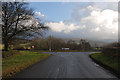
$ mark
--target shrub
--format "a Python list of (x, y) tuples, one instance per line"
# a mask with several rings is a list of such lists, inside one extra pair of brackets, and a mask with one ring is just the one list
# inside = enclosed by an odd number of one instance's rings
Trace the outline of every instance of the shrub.
[(110, 44), (106, 46), (105, 45), (102, 49), (102, 53), (106, 55), (116, 56), (120, 56), (120, 55), (119, 51), (120, 53), (120, 48), (119, 43), (114, 43)]
[(15, 50), (25, 50), (23, 46), (17, 45), (19, 46), (16, 46), (12, 49)]

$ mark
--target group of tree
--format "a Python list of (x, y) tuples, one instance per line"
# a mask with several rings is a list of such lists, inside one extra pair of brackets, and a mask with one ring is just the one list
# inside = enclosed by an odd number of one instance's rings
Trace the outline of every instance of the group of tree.
[(35, 47), (35, 49), (40, 50), (50, 50), (48, 49), (56, 50), (60, 50), (63, 46), (64, 48), (65, 43), (62, 39), (53, 37), (49, 36), (51, 37), (44, 38), (44, 39), (36, 37), (37, 38), (32, 39), (32, 45), (36, 46)]
[(89, 42), (88, 42), (83, 39), (80, 40), (79, 43), (75, 42), (74, 40), (70, 40), (66, 41), (63, 39), (58, 38), (51, 36), (49, 37), (41, 39), (43, 38), (39, 38), (37, 37), (32, 40), (32, 45), (36, 46), (35, 47), (35, 49), (40, 50), (50, 50), (48, 49), (55, 50), (61, 50), (63, 48), (69, 48), (71, 50), (83, 50), (81, 51), (91, 50), (91, 46), (90, 46)]

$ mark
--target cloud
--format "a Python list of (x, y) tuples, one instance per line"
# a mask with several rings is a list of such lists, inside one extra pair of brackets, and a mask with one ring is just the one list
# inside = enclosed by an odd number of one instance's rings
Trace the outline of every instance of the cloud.
[[(114, 3), (114, 4), (113, 8), (112, 6), (112, 3), (108, 4), (110, 3), (104, 3), (103, 5), (105, 6), (101, 6), (102, 4), (103, 3), (92, 3), (94, 4), (89, 4), (85, 6), (81, 6), (79, 5), (77, 6), (72, 10), (71, 17), (69, 20), (65, 20), (57, 22), (46, 22), (45, 24), (50, 27), (52, 31), (51, 32), (53, 36), (62, 37), (80, 38), (85, 38), (93, 40), (95, 39), (97, 40), (101, 40), (108, 39), (106, 40), (116, 39), (117, 41), (118, 37), (118, 12), (116, 8), (118, 5), (114, 5), (116, 4), (118, 3)], [(35, 14), (40, 17), (45, 18), (45, 15), (44, 15), (39, 12), (35, 12)]]
[(93, 31), (97, 32), (100, 31), (100, 28), (98, 27), (94, 29), (91, 29), (91, 33)]
[[(105, 36), (104, 33), (105, 35), (106, 33), (106, 37), (112, 38), (116, 38), (110, 35), (112, 34), (116, 34), (115, 35), (113, 35), (117, 37), (118, 31), (118, 12), (113, 10), (107, 9), (103, 10), (99, 10), (93, 9), (90, 13), (90, 15), (86, 17), (81, 18), (81, 21), (83, 25), (85, 25), (88, 30), (88, 32), (91, 31), (89, 32), (96, 33), (97, 32), (98, 33), (98, 31), (101, 36), (100, 37), (103, 38), (102, 36)], [(95, 35), (95, 34), (91, 34), (93, 35), (89, 35), (91, 36)], [(98, 34), (96, 34), (96, 36), (98, 36)], [(102, 34), (104, 35), (101, 35)]]
[(35, 18), (37, 18), (43, 23), (47, 22), (48, 20), (47, 21), (47, 16), (41, 13), (42, 12), (37, 12), (37, 10), (34, 14)]
[(118, 11), (118, 2), (105, 2), (107, 3), (103, 2), (98, 2), (94, 3), (95, 6), (100, 8), (103, 9), (109, 9), (113, 10)]
[(44, 17), (46, 15), (42, 14), (40, 13), (42, 12), (37, 12), (36, 10), (35, 15), (39, 17)]
[(78, 26), (71, 23), (72, 24), (66, 24), (62, 21), (58, 22), (54, 22), (46, 23), (46, 25), (50, 27), (53, 31), (58, 32), (62, 32), (66, 34), (67, 34), (73, 31), (78, 29), (82, 29), (85, 28), (85, 25), (81, 26)]
[[(71, 19), (67, 22), (76, 23), (79, 27), (79, 25), (84, 26), (82, 25), (87, 26), (83, 29), (79, 29), (75, 31), (78, 33), (72, 36), (75, 36), (80, 37), (80, 38), (84, 35), (84, 37), (85, 37), (89, 39), (116, 39), (117, 41), (118, 37), (118, 11), (110, 9), (105, 8), (103, 9), (98, 7), (94, 5), (88, 5), (88, 6), (81, 8), (79, 6), (74, 9), (73, 10), (71, 17)], [(73, 35), (75, 33), (74, 31)], [(81, 33), (85, 33), (83, 34)], [(78, 34), (80, 35), (77, 35)]]
[(114, 28), (115, 30), (117, 28), (118, 20), (117, 22), (118, 18), (118, 12), (116, 11), (111, 10), (107, 9), (105, 10), (101, 10), (103, 11), (98, 10), (100, 11), (93, 10), (90, 14), (90, 15), (81, 19), (81, 20), (85, 25), (87, 21), (88, 23), (88, 20), (90, 24), (95, 24), (97, 28), (98, 27), (103, 28), (101, 27), (110, 29)]

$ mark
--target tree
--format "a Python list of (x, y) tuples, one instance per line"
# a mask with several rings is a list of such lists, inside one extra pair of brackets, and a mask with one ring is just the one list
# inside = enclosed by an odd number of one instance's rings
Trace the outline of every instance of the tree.
[(77, 50), (78, 48), (78, 47), (77, 43), (73, 40), (68, 40), (67, 43), (67, 47), (71, 49), (72, 50)]
[(80, 44), (79, 44), (81, 48), (83, 51), (88, 50), (92, 49), (91, 48), (91, 47), (90, 43), (86, 41), (83, 39), (81, 39), (80, 42)]
[(62, 39), (58, 38), (51, 36), (53, 37), (49, 37), (51, 38), (47, 40), (50, 40), (51, 44), (51, 49), (54, 50), (61, 50), (62, 47), (65, 47), (63, 46), (64, 42)]
[(32, 39), (32, 44), (30, 44), (35, 46), (35, 48), (33, 49), (38, 50), (48, 50), (49, 49), (49, 45), (47, 40), (46, 39), (42, 39), (38, 37), (34, 37), (36, 38)]
[(41, 50), (51, 50), (49, 49), (54, 50), (61, 50), (61, 48), (64, 48), (65, 44), (64, 40), (62, 40), (62, 39), (51, 36), (50, 36), (46, 38), (41, 38), (35, 37), (37, 38), (32, 39), (32, 45), (36, 46), (35, 47), (34, 49)]
[(8, 49), (9, 43), (14, 39), (17, 37), (22, 36), (20, 35), (30, 36), (34, 36), (32, 35), (37, 34), (41, 35), (40, 29), (41, 31), (41, 29), (45, 29), (49, 28), (43, 25), (45, 24), (39, 22), (38, 20), (34, 18), (34, 14), (33, 9), (32, 9), (28, 7), (28, 3), (22, 2), (3, 2), (2, 5), (2, 38), (4, 46), (5, 46), (4, 49), (5, 50), (7, 51)]

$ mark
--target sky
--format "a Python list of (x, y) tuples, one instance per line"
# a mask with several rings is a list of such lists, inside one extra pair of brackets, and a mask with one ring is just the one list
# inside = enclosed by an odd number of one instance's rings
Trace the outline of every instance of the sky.
[(82, 38), (91, 40), (108, 41), (117, 41), (118, 39), (118, 12), (117, 7), (118, 9), (118, 3), (116, 2), (29, 2), (30, 7), (34, 9), (35, 15), (36, 17), (41, 19), (45, 24), (45, 25), (50, 27), (51, 29), (46, 34), (46, 36), (51, 36), (49, 35), (55, 36), (61, 38)]

